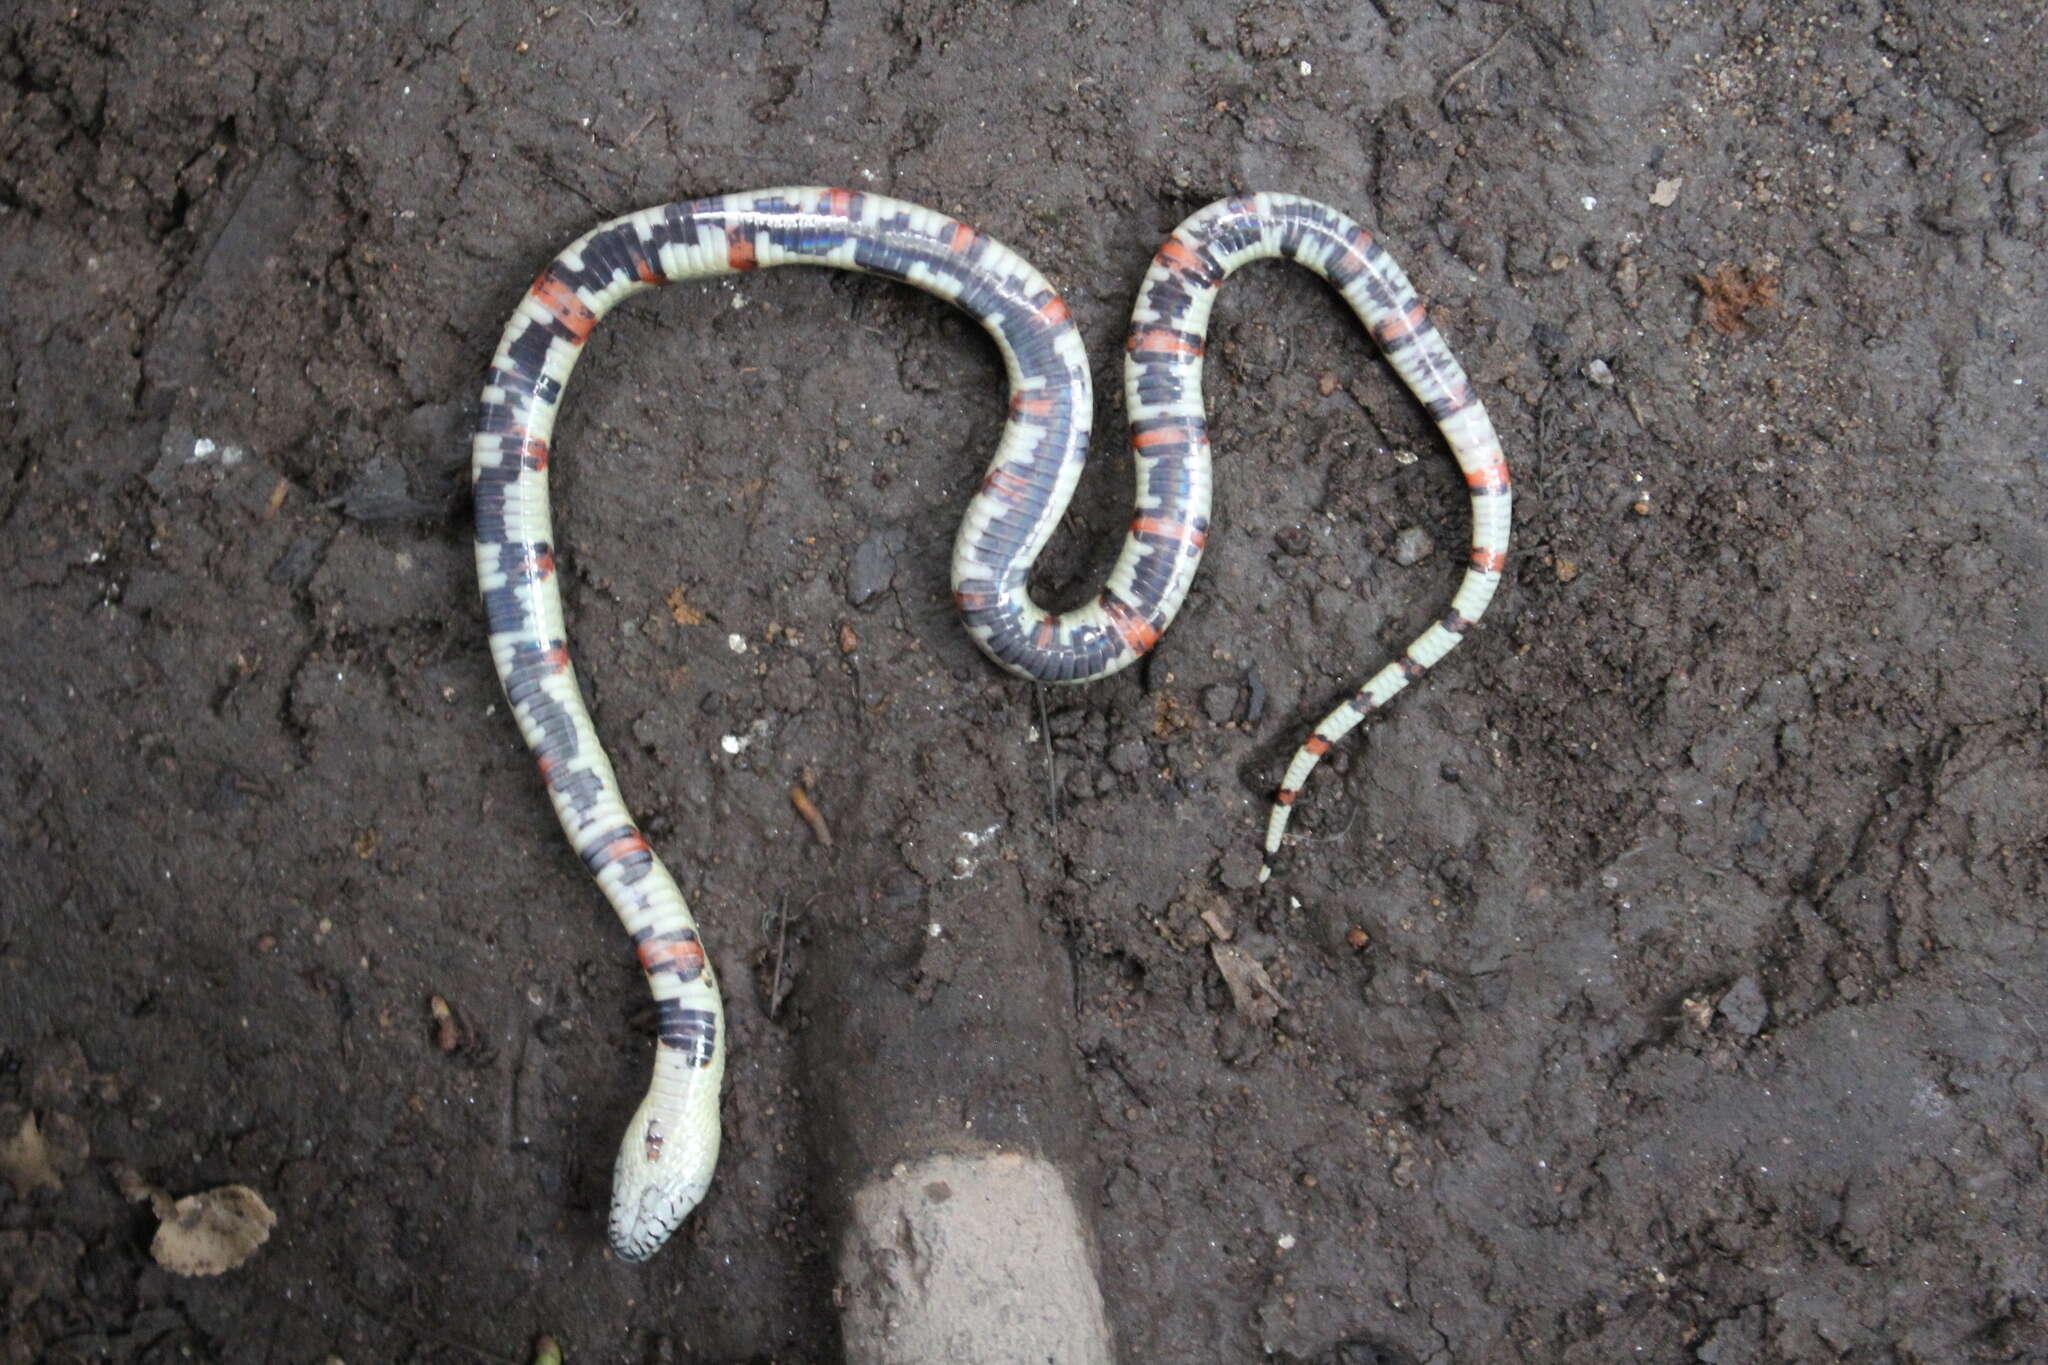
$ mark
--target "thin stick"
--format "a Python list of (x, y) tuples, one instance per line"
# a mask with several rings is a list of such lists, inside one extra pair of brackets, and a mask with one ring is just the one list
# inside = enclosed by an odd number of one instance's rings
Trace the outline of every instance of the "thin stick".
[(775, 967), (772, 979), (768, 1014), (771, 1021), (776, 1017), (781, 1001), (781, 985), (786, 957), (787, 930), (788, 926), (787, 899), (786, 895), (778, 898), (777, 914), (779, 923)]
[(1058, 824), (1062, 818), (1056, 778), (1055, 759), (1045, 698), (1045, 688), (1041, 683), (1035, 686), (1039, 711), (1041, 736), (1045, 748), (1049, 802), (1051, 806), (1053, 823)]
[(1484, 62), (1493, 56), (1514, 31), (1514, 26), (1510, 25), (1480, 54), (1458, 68), (1445, 82), (1439, 92), (1436, 102), (1440, 105), (1458, 84)]
[(635, 141), (648, 129), (659, 115), (659, 110), (650, 113), (644, 121), (631, 133), (623, 140), (622, 148), (630, 148)]
[(790, 788), (789, 798), (793, 806), (809, 827), (820, 844), (827, 849), (833, 847), (833, 839), (828, 825), (823, 815), (802, 785)]

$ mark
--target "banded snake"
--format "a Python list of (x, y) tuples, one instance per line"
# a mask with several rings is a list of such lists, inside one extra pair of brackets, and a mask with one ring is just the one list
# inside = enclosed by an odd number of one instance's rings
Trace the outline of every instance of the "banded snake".
[(565, 385), (596, 323), (623, 298), (660, 284), (784, 264), (809, 264), (880, 275), (918, 286), (977, 318), (995, 340), (1009, 376), (1008, 415), (999, 444), (959, 529), (951, 566), (955, 600), (968, 631), (991, 660), (1016, 675), (1052, 683), (1105, 678), (1150, 650), (1183, 603), (1207, 541), (1212, 483), (1201, 385), (1207, 322), (1221, 282), (1246, 262), (1283, 255), (1320, 274), (1339, 291), (1443, 433), (1470, 487), (1473, 530), (1468, 567), (1447, 613), (1319, 723), (1287, 767), (1266, 827), (1264, 881), (1299, 789), (1328, 748), (1451, 650), (1487, 607), (1505, 567), (1511, 496), (1505, 457), (1487, 414), (1401, 269), (1369, 233), (1330, 207), (1294, 195), (1255, 193), (1223, 199), (1186, 219), (1159, 250), (1141, 287), (1126, 348), (1125, 384), (1136, 486), (1136, 513), (1109, 579), (1096, 599), (1056, 617), (1031, 602), (1025, 579), (1070, 501), (1086, 456), (1093, 401), (1088, 360), (1069, 312), (1042, 275), (1009, 248), (942, 213), (882, 196), (832, 189), (787, 187), (654, 207), (600, 225), (566, 248), (540, 273), (507, 326), (491, 364), (473, 447), (476, 554), (494, 666), (568, 838), (631, 936), (657, 1005), (659, 1038), (653, 1082), (629, 1126), (616, 1164), (609, 1240), (625, 1261), (650, 1257), (706, 1193), (717, 1158), (725, 1037), (717, 979), (681, 892), (628, 812), (572, 671), (558, 586), (547, 482), (552, 430)]

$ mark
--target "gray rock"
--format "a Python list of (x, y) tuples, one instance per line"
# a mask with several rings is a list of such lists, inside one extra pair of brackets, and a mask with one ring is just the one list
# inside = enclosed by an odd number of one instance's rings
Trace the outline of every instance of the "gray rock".
[(1768, 1019), (1769, 1005), (1757, 980), (1752, 975), (1744, 975), (1735, 982), (1718, 1002), (1717, 1011), (1728, 1026), (1737, 1032), (1747, 1036), (1753, 1036), (1760, 1032)]
[(847, 572), (845, 593), (848, 603), (856, 607), (864, 606), (889, 588), (893, 581), (898, 557), (907, 546), (907, 534), (901, 527), (886, 527), (872, 531), (853, 553)]
[(1400, 531), (1395, 538), (1393, 556), (1396, 562), (1403, 566), (1410, 566), (1420, 562), (1433, 552), (1434, 544), (1429, 534), (1420, 527), (1410, 526)]

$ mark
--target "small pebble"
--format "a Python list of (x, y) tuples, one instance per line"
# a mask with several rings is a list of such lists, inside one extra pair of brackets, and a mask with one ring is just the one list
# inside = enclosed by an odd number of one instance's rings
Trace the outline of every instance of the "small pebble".
[(1107, 765), (1115, 772), (1126, 775), (1134, 775), (1150, 766), (1151, 756), (1148, 747), (1140, 740), (1124, 740), (1112, 747), (1107, 756)]
[(1769, 1008), (1765, 995), (1754, 976), (1744, 975), (1735, 982), (1717, 1003), (1717, 1012), (1728, 1026), (1737, 1032), (1749, 1036), (1754, 1036), (1762, 1030), (1768, 1018)]
[(887, 590), (893, 582), (898, 558), (907, 548), (908, 534), (900, 527), (884, 527), (871, 532), (856, 549), (849, 563), (846, 576), (845, 596), (850, 605), (863, 607)]
[(1574, 560), (1566, 559), (1559, 559), (1555, 561), (1554, 570), (1557, 580), (1561, 583), (1570, 583), (1579, 575), (1579, 567)]
[(1787, 758), (1798, 759), (1806, 757), (1809, 751), (1806, 735), (1803, 727), (1796, 723), (1788, 723), (1781, 727), (1778, 738), (1779, 749)]
[(1615, 377), (1611, 369), (1605, 361), (1596, 357), (1589, 361), (1585, 367), (1585, 376), (1595, 387), (1610, 388), (1615, 384)]
[(1353, 950), (1361, 950), (1369, 944), (1370, 936), (1362, 927), (1353, 925), (1346, 934), (1346, 942)]
[(1434, 548), (1433, 541), (1422, 528), (1411, 526), (1400, 531), (1396, 537), (1393, 550), (1394, 561), (1403, 566), (1411, 566), (1428, 557)]

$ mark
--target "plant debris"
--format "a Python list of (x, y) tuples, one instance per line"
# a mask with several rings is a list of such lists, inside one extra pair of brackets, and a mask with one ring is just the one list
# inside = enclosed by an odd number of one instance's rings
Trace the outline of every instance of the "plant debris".
[(441, 995), (431, 995), (429, 1002), (430, 1015), (435, 1025), (436, 1033), (435, 1043), (440, 1052), (449, 1053), (456, 1051), (461, 1042), (461, 1031), (451, 1006)]
[(167, 1272), (187, 1276), (216, 1276), (241, 1265), (268, 1239), (277, 1217), (257, 1192), (241, 1184), (221, 1186), (175, 1200), (128, 1168), (118, 1168), (115, 1176), (124, 1196), (134, 1202), (148, 1201), (161, 1223), (151, 1243), (151, 1255)]
[(1778, 296), (1779, 282), (1775, 275), (1764, 271), (1748, 272), (1724, 264), (1711, 275), (1695, 275), (1695, 283), (1702, 293), (1706, 321), (1713, 330), (1725, 336), (1735, 336), (1745, 334), (1751, 328), (1746, 315), (1751, 308), (1766, 309), (1774, 306)]
[(17, 1200), (25, 1201), (37, 1189), (61, 1190), (63, 1182), (51, 1159), (51, 1154), (34, 1114), (26, 1112), (12, 1135), (0, 1139), (0, 1178), (5, 1178), (13, 1187)]
[(833, 838), (824, 816), (802, 784), (790, 787), (789, 796), (792, 806), (808, 825), (819, 843), (826, 848), (833, 847)]
[(1210, 951), (1229, 989), (1238, 1014), (1250, 1023), (1262, 1025), (1272, 1022), (1281, 1010), (1293, 1007), (1273, 984), (1264, 966), (1237, 944), (1211, 941)]

